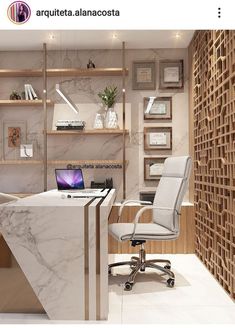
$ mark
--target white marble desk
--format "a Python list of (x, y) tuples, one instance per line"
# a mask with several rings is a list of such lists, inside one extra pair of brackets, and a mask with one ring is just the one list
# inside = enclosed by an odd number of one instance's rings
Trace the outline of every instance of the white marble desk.
[(15, 201), (0, 206), (0, 231), (50, 319), (57, 320), (86, 320), (107, 319), (108, 309), (108, 217), (115, 199), (115, 191), (113, 188), (105, 198), (90, 198), (62, 199), (60, 192), (54, 190)]

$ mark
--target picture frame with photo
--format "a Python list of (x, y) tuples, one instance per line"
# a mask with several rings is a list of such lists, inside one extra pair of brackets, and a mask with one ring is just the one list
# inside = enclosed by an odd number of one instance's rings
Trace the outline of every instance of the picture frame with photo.
[(144, 157), (144, 180), (148, 181), (149, 180), (159, 180), (161, 177), (163, 169), (164, 163), (164, 162), (167, 157)]
[(134, 61), (132, 65), (132, 89), (135, 90), (155, 90), (156, 88), (156, 62), (154, 61)]
[(20, 148), (21, 144), (25, 144), (26, 142), (27, 130), (27, 122), (25, 121), (3, 121), (2, 126), (2, 142), (3, 148), (2, 146), (3, 151), (2, 156), (3, 160), (16, 160), (20, 159)]
[(159, 63), (159, 89), (183, 89), (184, 85), (184, 75), (183, 77), (184, 71), (184, 64), (183, 60), (161, 60)]
[(145, 127), (144, 130), (144, 150), (171, 150), (172, 148), (172, 127)]
[(172, 97), (145, 97), (144, 100), (144, 120), (171, 120), (172, 118)]

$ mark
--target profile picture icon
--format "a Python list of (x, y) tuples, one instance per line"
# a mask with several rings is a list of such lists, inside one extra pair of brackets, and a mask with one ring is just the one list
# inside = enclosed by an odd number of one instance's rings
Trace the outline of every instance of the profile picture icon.
[(30, 6), (29, 8), (28, 4), (22, 1), (14, 1), (8, 8), (8, 13), (7, 11), (8, 17), (13, 23), (18, 24), (23, 24), (27, 22), (29, 20), (31, 13)]

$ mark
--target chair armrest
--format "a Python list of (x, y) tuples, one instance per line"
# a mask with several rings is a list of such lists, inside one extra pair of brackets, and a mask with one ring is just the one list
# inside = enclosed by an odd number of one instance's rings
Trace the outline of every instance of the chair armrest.
[(135, 200), (126, 200), (128, 201), (124, 201), (121, 205), (119, 209), (118, 218), (117, 222), (119, 222), (123, 210), (126, 205), (126, 204), (131, 203), (136, 203), (144, 205), (148, 205), (153, 204), (149, 201), (145, 201)]
[(144, 212), (147, 210), (154, 209), (166, 210), (171, 211), (176, 211), (176, 212), (179, 216), (180, 214), (177, 210), (173, 208), (161, 207), (153, 205), (149, 206), (146, 206), (140, 209), (137, 213), (133, 222), (134, 223), (134, 227), (133, 231), (132, 238), (133, 239), (135, 235), (137, 225), (139, 221), (139, 220)]

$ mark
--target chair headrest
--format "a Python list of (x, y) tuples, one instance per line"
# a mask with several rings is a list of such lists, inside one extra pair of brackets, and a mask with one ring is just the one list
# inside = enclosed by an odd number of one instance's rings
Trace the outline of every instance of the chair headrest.
[(163, 177), (171, 177), (182, 178), (186, 178), (188, 177), (188, 173), (191, 167), (191, 163), (192, 161), (190, 156), (178, 156), (176, 157), (170, 157), (165, 160), (164, 165), (162, 176)]

